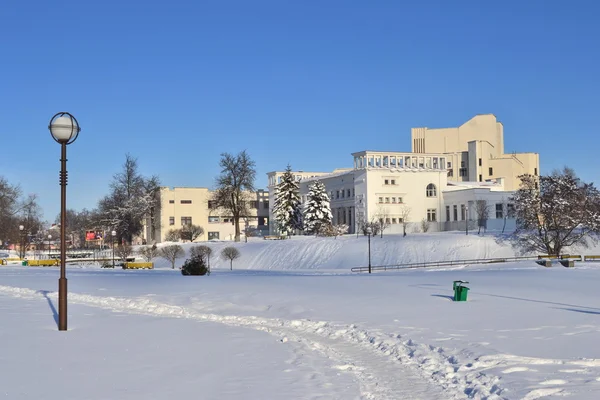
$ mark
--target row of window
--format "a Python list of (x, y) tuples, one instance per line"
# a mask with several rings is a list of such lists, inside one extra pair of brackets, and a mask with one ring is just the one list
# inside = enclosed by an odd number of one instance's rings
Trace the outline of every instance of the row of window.
[[(258, 209), (260, 204), (258, 201), (254, 200), (255, 201), (249, 201), (248, 207), (254, 209)], [(180, 200), (180, 204), (192, 204), (192, 200)], [(269, 208), (269, 202), (267, 201), (262, 201), (264, 210)], [(209, 200), (208, 203), (208, 208), (214, 208), (215, 203), (214, 202), (214, 201)], [(173, 204), (176, 202), (173, 200), (169, 200), (169, 204)]]
[[(330, 192), (330, 196), (331, 200), (335, 199), (339, 199), (350, 198), (355, 196), (355, 189), (343, 189), (339, 190), (333, 191)], [(307, 197), (303, 195), (303, 202), (306, 201)]]
[(404, 202), (403, 201), (402, 197), (379, 197), (378, 199), (378, 203), (383, 204), (388, 204), (386, 203), (395, 204), (401, 204)]
[[(208, 223), (233, 223), (233, 218), (229, 217), (209, 216), (208, 219)], [(192, 217), (186, 216), (181, 217), (181, 226), (188, 226), (192, 225)], [(267, 225), (268, 217), (258, 217), (258, 226)], [(169, 217), (169, 225), (175, 225), (175, 217)], [(255, 217), (250, 218), (254, 219)]]
[(355, 157), (355, 168), (358, 169), (369, 167), (400, 168), (440, 169), (443, 169), (446, 164), (446, 158), (442, 157), (429, 157), (407, 156), (372, 156), (363, 156)]

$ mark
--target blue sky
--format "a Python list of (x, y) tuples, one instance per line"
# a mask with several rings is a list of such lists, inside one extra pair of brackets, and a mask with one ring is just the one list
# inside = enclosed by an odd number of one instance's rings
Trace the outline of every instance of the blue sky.
[(366, 150), (410, 151), (410, 127), (456, 127), (478, 113), (494, 113), (505, 126), (505, 151), (540, 152), (542, 174), (568, 164), (585, 180), (598, 182), (600, 172), (597, 166), (600, 52), (599, 2), (583, 0), (424, 1), (180, 1), (83, 1), (5, 0), (0, 10), (0, 132), (1, 144), (0, 175), (21, 185), (24, 193), (38, 193), (46, 218), (53, 221), (59, 210), (59, 145), (52, 140), (46, 126), (54, 112), (69, 111), (77, 117), (83, 130), (78, 140), (68, 148), (69, 170), (68, 207), (77, 209), (94, 208), (128, 153), (136, 157), (144, 175), (158, 174), (165, 186), (214, 186), (220, 153), (247, 150), (257, 165), (257, 187), (266, 187), (266, 172), (284, 169), (289, 162), (294, 169), (323, 171), (352, 166), (351, 152)]

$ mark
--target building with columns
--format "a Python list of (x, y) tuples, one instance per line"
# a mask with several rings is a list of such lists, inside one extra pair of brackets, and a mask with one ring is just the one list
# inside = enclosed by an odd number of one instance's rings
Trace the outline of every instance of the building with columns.
[[(409, 224), (409, 231), (420, 230), (425, 223), (430, 231), (465, 229), (477, 219), (477, 202), (486, 201), (489, 218), (486, 223), (488, 229), (514, 229), (514, 220), (505, 218), (510, 209), (509, 199), (520, 184), (518, 176), (527, 173), (535, 175), (539, 174), (539, 155), (535, 153), (522, 153), (504, 154), (503, 125), (492, 115), (478, 115), (459, 127), (442, 129), (414, 128), (412, 132), (412, 152), (364, 151), (353, 153), (353, 168), (337, 169), (330, 173), (320, 172), (293, 172), (299, 185), (302, 204), (306, 203), (310, 185), (317, 180), (324, 182), (330, 201), (334, 224), (349, 224), (349, 233), (355, 233), (361, 221), (377, 221), (383, 219), (386, 223), (388, 233), (402, 233), (404, 220)], [(270, 204), (274, 204), (275, 189), (284, 171), (268, 172)], [(269, 227), (270, 233), (276, 233), (276, 228), (272, 223)], [(271, 207), (269, 211), (270, 221), (274, 221)]]

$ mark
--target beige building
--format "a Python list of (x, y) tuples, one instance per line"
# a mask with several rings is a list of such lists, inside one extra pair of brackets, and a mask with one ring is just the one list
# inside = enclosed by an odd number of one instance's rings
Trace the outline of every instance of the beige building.
[[(148, 223), (145, 230), (145, 238), (148, 243), (156, 243), (165, 241), (165, 236), (170, 229), (179, 229), (186, 225), (198, 225), (204, 228), (205, 233), (195, 241), (218, 240), (233, 240), (235, 233), (232, 216), (220, 209), (212, 210), (209, 204), (211, 197), (212, 191), (207, 188), (178, 187), (170, 188), (161, 186), (160, 195), (161, 208), (155, 217), (158, 221), (154, 229), (150, 228), (152, 224)], [(240, 219), (240, 228), (242, 235), (246, 225), (262, 232), (266, 232), (268, 228), (269, 204), (269, 193), (263, 190), (258, 190), (257, 192), (248, 194), (250, 199), (249, 209), (250, 211), (248, 217)]]
[(448, 179), (452, 181), (474, 181), (481, 182), (503, 178), (505, 190), (517, 190), (520, 184), (519, 175), (526, 174), (539, 175), (539, 153), (516, 153), (504, 154), (504, 132), (502, 123), (492, 114), (476, 115), (458, 128), (444, 128), (432, 129), (424, 127), (411, 129), (412, 145), (412, 152), (421, 154), (438, 153), (446, 154), (447, 160)]

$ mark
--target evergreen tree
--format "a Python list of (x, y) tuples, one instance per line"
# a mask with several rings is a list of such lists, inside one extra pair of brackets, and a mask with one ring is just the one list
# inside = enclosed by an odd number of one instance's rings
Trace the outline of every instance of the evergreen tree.
[(276, 186), (273, 210), (274, 215), (280, 229), (290, 235), (295, 229), (302, 229), (302, 215), (300, 205), (299, 186), (295, 179), (290, 166), (288, 165), (283, 175), (280, 183)]
[(317, 234), (323, 226), (328, 225), (332, 223), (332, 215), (330, 205), (330, 200), (326, 192), (324, 184), (319, 181), (317, 181), (309, 187), (308, 199), (304, 209), (303, 217), (304, 221), (304, 230), (309, 233)]

